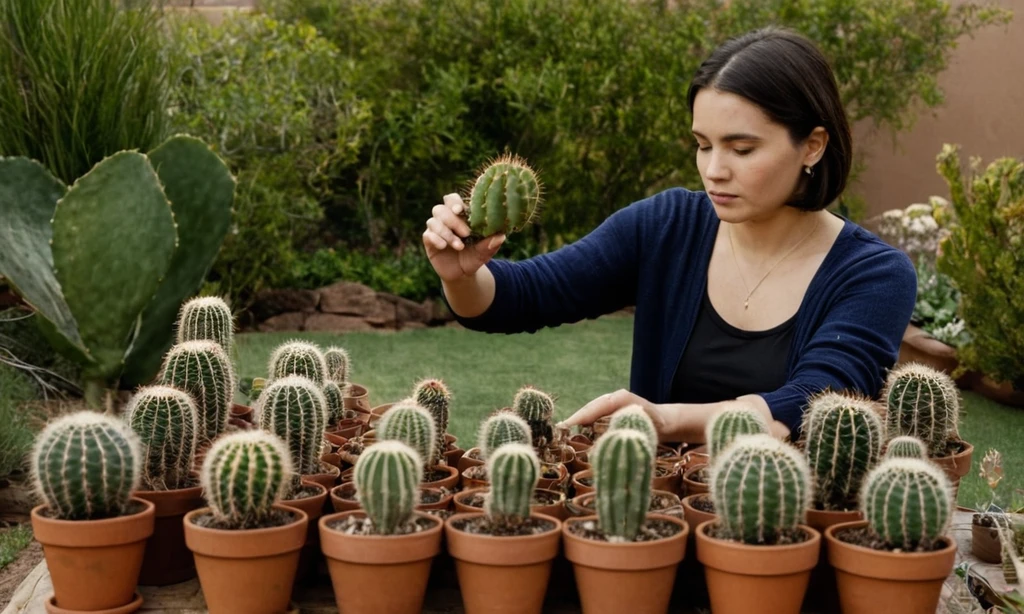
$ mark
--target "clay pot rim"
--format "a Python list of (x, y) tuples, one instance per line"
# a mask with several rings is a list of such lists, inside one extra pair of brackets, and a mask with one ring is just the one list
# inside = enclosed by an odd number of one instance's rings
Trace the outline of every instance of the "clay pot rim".
[(221, 529), (201, 526), (192, 521), (194, 517), (211, 512), (212, 508), (208, 506), (196, 509), (186, 514), (183, 520), (186, 527), (201, 534), (240, 534), (245, 533), (247, 537), (256, 538), (269, 534), (286, 530), (301, 522), (304, 518), (308, 519), (304, 512), (295, 508), (286, 506), (278, 502), (272, 506), (279, 511), (287, 513), (293, 516), (293, 521), (281, 526), (250, 529)]
[(675, 524), (681, 525), (683, 530), (667, 538), (642, 542), (601, 542), (573, 535), (569, 531), (569, 525), (590, 521), (598, 522), (598, 515), (594, 514), (566, 519), (563, 523), (563, 539), (579, 541), (588, 544), (596, 544), (628, 550), (639, 550), (654, 544), (663, 544), (675, 540), (685, 540), (691, 531), (684, 519), (657, 513), (647, 513), (646, 519), (652, 519), (665, 520)]
[(485, 541), (489, 541), (505, 543), (522, 543), (534, 541), (541, 541), (555, 531), (560, 534), (563, 522), (550, 515), (531, 511), (529, 517), (543, 520), (554, 523), (554, 528), (532, 535), (510, 536), (498, 536), (482, 534), (470, 533), (452, 526), (454, 520), (486, 516), (484, 512), (460, 512), (454, 514), (444, 521), (444, 531), (456, 533)]
[[(45, 545), (79, 548), (88, 548), (129, 544), (148, 539), (154, 531), (156, 514), (154, 502), (131, 495), (130, 500), (142, 504), (144, 509), (131, 514), (95, 520), (71, 520), (52, 518), (41, 513), (50, 507), (47, 502), (35, 506), (29, 513), (35, 539)], [(100, 531), (117, 535), (117, 539), (111, 540), (96, 536)], [(72, 531), (73, 539), (60, 538), (56, 539), (54, 534), (65, 535)], [(115, 527), (129, 523), (129, 530), (114, 531)], [(143, 529), (147, 524), (149, 529)]]
[(202, 494), (203, 489), (201, 485), (179, 489), (157, 490), (137, 490), (132, 492), (133, 496), (152, 502), (157, 508), (155, 512), (157, 518), (172, 516), (178, 516), (198, 507), (195, 503), (205, 504)]
[(322, 516), (318, 522), (322, 530), (334, 535), (343, 535), (346, 540), (366, 543), (379, 540), (395, 540), (425, 535), (443, 529), (444, 521), (437, 517), (418, 510), (414, 510), (414, 516), (426, 518), (434, 522), (435, 526), (421, 532), (402, 535), (363, 535), (345, 534), (328, 527), (326, 524), (347, 515), (351, 516), (356, 515), (367, 517), (366, 510), (360, 509), (334, 513)]
[(133, 595), (132, 601), (124, 605), (118, 607), (95, 611), (83, 612), (85, 611), (67, 609), (56, 605), (56, 593), (47, 599), (44, 605), (48, 614), (128, 614), (136, 611), (140, 608), (144, 601), (142, 595), (136, 591)]
[[(477, 487), (460, 491), (453, 494), (453, 500), (467, 498), (471, 494), (480, 494), (489, 492), (490, 488), (488, 486), (484, 487)], [(558, 501), (548, 504), (531, 504), (531, 506), (539, 505), (548, 506), (567, 502), (569, 500), (565, 493), (557, 490), (536, 487), (533, 492), (540, 491), (557, 494), (560, 497)], [(467, 497), (463, 497), (463, 495), (467, 495)]]
[(805, 548), (816, 542), (820, 542), (822, 538), (820, 532), (803, 523), (798, 524), (798, 528), (811, 535), (811, 539), (796, 544), (774, 545), (766, 545), (750, 544), (717, 538), (708, 535), (707, 530), (721, 521), (716, 519), (703, 522), (698, 526), (695, 532), (698, 540), (705, 540), (723, 548), (747, 551), (752, 548), (759, 552), (781, 553), (795, 551)]
[(346, 392), (352, 393), (343, 395), (348, 398), (357, 398), (366, 396), (368, 393), (368, 389), (366, 386), (353, 382), (349, 382)]
[(933, 457), (928, 460), (939, 465), (944, 470), (954, 470), (957, 475), (962, 477), (967, 475), (970, 472), (971, 462), (961, 462), (973, 456), (974, 446), (970, 442), (960, 439), (959, 442), (963, 445), (963, 449), (959, 452), (955, 454), (939, 457)]
[(312, 499), (329, 494), (329, 490), (324, 485), (303, 479), (299, 483), (305, 487), (316, 487), (324, 490), (323, 492), (318, 494), (300, 498), (298, 499), (282, 499), (278, 502)]
[(944, 548), (930, 552), (919, 552), (911, 553), (872, 549), (843, 541), (836, 537), (835, 533), (848, 528), (858, 528), (868, 525), (868, 520), (862, 520), (833, 525), (823, 532), (823, 537), (828, 543), (830, 547), (834, 544), (838, 547), (848, 548), (856, 553), (876, 556), (880, 558), (896, 558), (900, 560), (911, 561), (932, 558), (946, 554), (951, 551), (956, 551), (958, 547), (956, 541), (944, 534), (939, 538), (947, 544)]
[(145, 490), (139, 489), (132, 491), (132, 497), (143, 495), (157, 499), (184, 498), (193, 494), (201, 495), (202, 489), (202, 485), (195, 485), (197, 486), (175, 489), (153, 490)]

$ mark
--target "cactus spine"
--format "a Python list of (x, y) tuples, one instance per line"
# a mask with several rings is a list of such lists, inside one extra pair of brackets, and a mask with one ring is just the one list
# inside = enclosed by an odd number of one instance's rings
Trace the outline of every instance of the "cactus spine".
[(885, 460), (868, 474), (861, 495), (861, 508), (871, 529), (891, 547), (906, 550), (914, 550), (924, 542), (933, 541), (941, 536), (946, 528), (952, 512), (952, 492), (949, 481), (941, 470), (928, 461), (916, 459), (897, 458)]
[(204, 340), (217, 342), (230, 357), (233, 351), (234, 329), (234, 321), (229, 305), (220, 297), (196, 297), (183, 304), (179, 312), (177, 324), (177, 332), (176, 343)]
[(734, 539), (750, 544), (773, 544), (786, 531), (795, 529), (804, 519), (805, 511), (811, 502), (811, 479), (807, 461), (796, 449), (766, 434), (742, 435), (718, 455), (711, 468), (711, 492), (722, 528)]
[(655, 458), (655, 449), (650, 446), (649, 437), (632, 429), (608, 430), (598, 441), (589, 456), (594, 473), (595, 505), (601, 529), (606, 535), (624, 540), (633, 540), (643, 524), (650, 505), (651, 484)]
[(142, 458), (142, 483), (147, 490), (168, 490), (184, 488), (190, 484), (199, 427), (198, 412), (192, 399), (186, 392), (167, 386), (148, 386), (140, 389), (132, 398), (125, 412), (126, 422), (141, 440)]
[(294, 471), (298, 474), (307, 475), (320, 473), (320, 454), (326, 422), (326, 402), (324, 396), (315, 383), (303, 376), (293, 375), (273, 381), (260, 396), (258, 407), (259, 424), (260, 428), (279, 437), (286, 443)]
[(728, 408), (712, 416), (705, 428), (708, 455), (712, 462), (733, 440), (742, 435), (762, 434), (768, 432), (768, 426), (763, 416), (753, 409), (741, 406)]
[(324, 383), (322, 390), (325, 400), (325, 406), (327, 414), (327, 424), (334, 425), (338, 423), (344, 416), (344, 390), (335, 381), (329, 380)]
[(54, 517), (67, 520), (100, 519), (124, 514), (132, 492), (138, 486), (141, 474), (141, 457), (138, 438), (124, 422), (113, 417), (89, 411), (80, 411), (60, 418), (48, 424), (36, 439), (32, 453), (32, 470), (35, 488), (47, 504)]
[(893, 438), (902, 435), (909, 435), (921, 439), (927, 447), (929, 456), (935, 457), (944, 455), (948, 440), (958, 438), (958, 423), (960, 400), (956, 385), (950, 377), (942, 372), (920, 364), (911, 363), (898, 367), (889, 373), (883, 395), (888, 406), (887, 419), (888, 438)]
[(327, 377), (336, 383), (344, 390), (347, 386), (350, 380), (350, 358), (347, 351), (343, 348), (336, 346), (331, 346), (326, 350), (324, 354), (327, 367)]
[(434, 418), (436, 429), (435, 457), (434, 464), (440, 464), (441, 458), (447, 445), (445, 435), (447, 431), (449, 420), (449, 411), (451, 395), (444, 383), (438, 379), (425, 379), (417, 384), (412, 396), (418, 404), (428, 410)]
[(532, 496), (540, 475), (540, 461), (532, 447), (528, 444), (516, 443), (508, 443), (496, 450), (489, 458), (487, 464), (487, 472), (490, 482), (490, 490), (485, 503), (485, 512), (492, 521), (499, 524), (512, 525), (520, 523), (529, 517)]
[(258, 527), (271, 516), (273, 504), (284, 496), (294, 474), (292, 465), (286, 445), (279, 437), (261, 430), (252, 430), (226, 435), (215, 442), (206, 455), (201, 470), (201, 483), (214, 518), (228, 527), (242, 529)]
[(366, 448), (357, 460), (354, 471), (354, 481), (358, 499), (378, 532), (387, 535), (393, 533), (412, 518), (415, 506), (419, 500), (419, 486), (423, 478), (422, 460), (413, 448), (400, 441), (387, 440), (378, 442)]
[(888, 442), (885, 455), (885, 458), (905, 458), (927, 460), (927, 451), (923, 443), (918, 438), (910, 436), (900, 436), (892, 439)]
[(418, 454), (427, 469), (436, 464), (435, 454), (436, 442), (436, 427), (433, 418), (429, 412), (409, 398), (398, 403), (386, 412), (379, 421), (376, 429), (378, 440), (397, 440), (406, 443)]
[(271, 380), (285, 377), (289, 375), (301, 375), (311, 380), (318, 386), (323, 386), (328, 369), (326, 360), (323, 353), (315, 344), (297, 340), (282, 344), (275, 349), (269, 361), (268, 371)]
[(657, 450), (658, 440), (658, 433), (651, 419), (639, 404), (633, 404), (621, 408), (613, 413), (610, 420), (608, 430), (623, 429), (630, 429), (638, 431), (648, 437), (652, 450)]
[(478, 174), (468, 198), (469, 209), (465, 213), (474, 241), (499, 232), (510, 233), (519, 231), (528, 225), (538, 213), (542, 197), (542, 187), (536, 173), (518, 156), (506, 154), (493, 161)]
[(815, 479), (815, 500), (824, 510), (844, 510), (856, 504), (858, 491), (864, 478), (879, 460), (883, 437), (882, 423), (871, 400), (859, 395), (825, 392), (811, 399), (802, 430), (806, 439), (806, 455)]
[(530, 427), (527, 422), (514, 413), (506, 410), (497, 412), (482, 423), (478, 444), (482, 459), (487, 460), (499, 447), (511, 443), (532, 444)]
[(515, 412), (529, 424), (531, 429), (532, 444), (536, 450), (543, 450), (553, 439), (553, 430), (551, 422), (554, 411), (554, 401), (551, 396), (531, 386), (525, 386), (518, 391), (514, 398), (512, 408)]
[(160, 380), (162, 384), (184, 391), (192, 396), (202, 425), (199, 431), (199, 442), (212, 441), (224, 432), (228, 424), (235, 387), (235, 375), (227, 354), (219, 344), (211, 341), (188, 341), (172, 347), (165, 358)]

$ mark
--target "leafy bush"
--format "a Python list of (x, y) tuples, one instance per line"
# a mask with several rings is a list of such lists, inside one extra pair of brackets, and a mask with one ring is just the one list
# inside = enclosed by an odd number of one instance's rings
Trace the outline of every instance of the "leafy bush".
[(375, 252), (364, 252), (356, 250), (337, 250), (333, 248), (320, 249), (312, 254), (300, 257), (293, 266), (287, 285), (299, 288), (316, 288), (328, 285), (339, 279), (362, 283), (378, 291), (386, 292), (418, 301), (440, 294), (440, 282), (418, 244), (395, 250), (381, 248)]

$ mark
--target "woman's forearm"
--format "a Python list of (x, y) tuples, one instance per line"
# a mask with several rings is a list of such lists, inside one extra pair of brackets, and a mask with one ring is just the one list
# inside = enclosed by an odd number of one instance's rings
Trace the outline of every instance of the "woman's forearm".
[(772, 418), (770, 409), (764, 399), (758, 395), (746, 395), (734, 400), (702, 404), (688, 404), (678, 403), (662, 405), (666, 423), (662, 438), (667, 441), (678, 441), (690, 443), (704, 443), (706, 425), (713, 415), (727, 408), (743, 405), (753, 409), (764, 416), (768, 422), (770, 431), (773, 436), (783, 439), (789, 436), (790, 430), (786, 425)]
[(442, 288), (446, 298), (453, 312), (458, 316), (468, 318), (479, 316), (485, 312), (493, 302), (495, 294), (495, 280), (493, 275), (486, 266), (481, 266), (473, 275), (464, 277), (454, 281), (442, 281)]

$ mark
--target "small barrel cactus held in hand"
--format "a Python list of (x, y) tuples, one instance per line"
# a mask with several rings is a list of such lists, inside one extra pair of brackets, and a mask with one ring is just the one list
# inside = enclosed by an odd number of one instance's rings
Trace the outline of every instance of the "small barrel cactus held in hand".
[(344, 391), (350, 381), (350, 358), (348, 353), (344, 348), (336, 346), (330, 346), (324, 353), (325, 359), (327, 366), (327, 378), (339, 385)]
[(505, 410), (497, 412), (485, 420), (481, 427), (478, 443), (481, 458), (487, 460), (499, 447), (511, 443), (531, 444), (532, 440), (530, 428), (527, 422), (513, 412)]
[(228, 425), (235, 387), (235, 377), (232, 365), (224, 349), (217, 343), (210, 341), (188, 341), (172, 347), (165, 358), (160, 379), (162, 384), (176, 388), (190, 394), (195, 402), (201, 425), (199, 432), (200, 442), (212, 441), (225, 431)]
[(883, 437), (883, 426), (874, 403), (868, 398), (849, 393), (825, 392), (810, 399), (803, 426), (806, 455), (815, 479), (815, 501), (824, 510), (846, 510), (856, 507), (857, 495), (863, 479), (879, 460)]
[(326, 359), (322, 351), (315, 344), (303, 341), (292, 341), (279, 345), (273, 352), (268, 365), (268, 371), (271, 380), (285, 377), (289, 375), (301, 375), (311, 380), (318, 386), (323, 386), (328, 370)]
[(924, 444), (920, 439), (910, 436), (898, 436), (889, 441), (886, 448), (885, 458), (905, 458), (927, 460), (927, 450)]
[(625, 429), (630, 429), (638, 431), (647, 436), (651, 445), (652, 449), (656, 450), (658, 443), (658, 433), (651, 419), (639, 404), (633, 404), (621, 408), (613, 413), (610, 420), (608, 430)]
[(722, 529), (732, 539), (751, 544), (774, 544), (786, 533), (795, 529), (802, 523), (812, 495), (810, 471), (806, 459), (793, 447), (766, 434), (742, 435), (718, 455), (711, 468), (711, 492)]
[(125, 413), (125, 420), (140, 439), (142, 451), (142, 485), (148, 490), (168, 490), (184, 488), (192, 484), (191, 472), (193, 467), (198, 431), (201, 427), (194, 402), (187, 393), (169, 386), (150, 386), (139, 389), (129, 403)]
[(376, 428), (378, 440), (396, 440), (401, 441), (413, 448), (425, 464), (425, 469), (437, 465), (439, 460), (436, 448), (436, 426), (433, 418), (429, 412), (411, 399), (407, 399), (396, 404), (384, 414), (378, 423)]
[(655, 459), (655, 449), (651, 447), (649, 438), (643, 433), (630, 429), (610, 430), (597, 441), (589, 456), (594, 473), (595, 503), (600, 529), (610, 538), (627, 541), (634, 539), (644, 523), (650, 505), (651, 483)]
[(436, 429), (436, 443), (435, 453), (439, 456), (443, 454), (447, 444), (445, 436), (448, 426), (451, 394), (443, 382), (438, 379), (426, 379), (421, 381), (415, 386), (412, 397), (421, 406), (428, 410), (434, 418)]
[(940, 537), (946, 529), (952, 513), (952, 491), (948, 479), (938, 467), (925, 460), (902, 458), (886, 459), (868, 474), (861, 495), (861, 507), (870, 528), (892, 548), (912, 551), (921, 545), (932, 542)]
[(485, 502), (485, 512), (493, 522), (504, 525), (513, 525), (521, 523), (529, 517), (532, 496), (540, 475), (540, 461), (532, 447), (528, 444), (508, 443), (495, 450), (487, 462), (487, 472), (490, 482), (490, 490)]
[(177, 323), (177, 332), (176, 343), (182, 343), (188, 341), (207, 340), (217, 342), (230, 357), (233, 351), (234, 329), (234, 318), (228, 305), (222, 298), (210, 296), (194, 298), (183, 304), (179, 312)]
[(523, 159), (518, 156), (506, 154), (492, 161), (480, 171), (468, 196), (468, 208), (462, 216), (468, 220), (471, 232), (469, 243), (500, 232), (509, 234), (521, 230), (531, 223), (538, 214), (542, 198), (542, 186), (535, 171), (529, 167)]
[(46, 503), (53, 517), (66, 520), (85, 520), (115, 517), (125, 513), (133, 490), (137, 488), (141, 475), (141, 455), (138, 438), (125, 423), (114, 417), (89, 411), (82, 411), (67, 415), (48, 424), (37, 437), (31, 456), (32, 470), (35, 488)]
[(553, 430), (551, 422), (554, 411), (554, 401), (551, 396), (531, 386), (525, 386), (518, 391), (513, 400), (512, 409), (530, 425), (533, 445), (536, 450), (541, 450), (553, 441)]
[(354, 482), (358, 499), (377, 531), (383, 535), (393, 534), (413, 517), (415, 507), (419, 501), (419, 486), (423, 478), (423, 462), (414, 449), (401, 441), (387, 440), (378, 442), (366, 448), (357, 461), (354, 470)]
[(215, 442), (205, 457), (201, 471), (201, 483), (214, 518), (226, 527), (234, 529), (258, 528), (271, 517), (273, 504), (283, 497), (293, 475), (293, 467), (285, 444), (279, 437), (261, 430), (253, 430), (226, 435)]
[(960, 402), (959, 394), (954, 381), (945, 373), (921, 364), (910, 363), (896, 368), (889, 374), (882, 395), (887, 404), (887, 434), (890, 439), (902, 435), (909, 435), (921, 439), (927, 447), (930, 457), (945, 456), (947, 443), (952, 439), (957, 439)]
[(768, 433), (768, 426), (766, 420), (761, 414), (751, 408), (740, 406), (726, 409), (712, 416), (705, 429), (708, 456), (712, 461), (734, 440), (741, 435), (747, 435)]
[(273, 381), (261, 394), (256, 412), (258, 416), (260, 428), (279, 437), (286, 443), (295, 472), (302, 475), (320, 474), (320, 453), (326, 422), (326, 402), (323, 394), (314, 382), (302, 376), (292, 375)]

